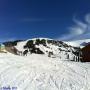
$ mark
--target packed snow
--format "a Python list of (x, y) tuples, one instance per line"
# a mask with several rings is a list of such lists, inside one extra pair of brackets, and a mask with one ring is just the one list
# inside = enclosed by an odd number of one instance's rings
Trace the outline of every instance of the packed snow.
[(34, 54), (26, 56), (18, 56), (8, 53), (0, 53), (0, 88), (3, 87), (9, 87), (7, 86), (13, 87), (17, 87), (17, 90), (90, 90), (90, 63), (73, 62), (69, 61), (60, 60), (60, 58), (52, 58), (45, 56), (47, 55), (42, 55)]

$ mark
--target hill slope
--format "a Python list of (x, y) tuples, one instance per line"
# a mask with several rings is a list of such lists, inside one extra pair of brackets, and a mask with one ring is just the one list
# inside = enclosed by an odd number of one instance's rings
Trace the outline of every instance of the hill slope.
[(44, 55), (33, 54), (26, 57), (19, 56), (7, 53), (8, 54), (2, 54), (4, 53), (0, 54), (0, 88), (4, 87), (8, 87), (8, 86), (12, 87), (16, 87), (17, 89), (18, 90), (90, 90), (90, 63), (85, 63), (66, 61), (59, 60), (59, 58), (51, 58)]
[(54, 57), (52, 58), (58, 57), (62, 60), (75, 60), (73, 61), (79, 60), (79, 56), (78, 58), (79, 54), (80, 48), (76, 47), (73, 47), (61, 41), (56, 41), (51, 39), (45, 38), (34, 38), (36, 39), (31, 39), (24, 41), (17, 42), (17, 44), (15, 41), (15, 45), (14, 45), (17, 50), (23, 52), (23, 53), (31, 55), (33, 53), (40, 54), (44, 54), (50, 57)]

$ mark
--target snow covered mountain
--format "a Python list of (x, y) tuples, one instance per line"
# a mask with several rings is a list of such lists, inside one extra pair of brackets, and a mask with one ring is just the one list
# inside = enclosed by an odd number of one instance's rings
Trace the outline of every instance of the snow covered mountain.
[(90, 39), (82, 39), (84, 40), (80, 40), (68, 41), (64, 43), (67, 43), (69, 45), (77, 47), (83, 47), (90, 43)]
[[(24, 41), (20, 40), (9, 42), (5, 42), (4, 44), (8, 52), (6, 53), (0, 53), (0, 89), (3, 90), (3, 88), (10, 88), (7, 90), (12, 90), (12, 88), (14, 88), (13, 90), (90, 90), (90, 65), (89, 61), (88, 63), (75, 62), (69, 61), (78, 58), (78, 56), (80, 48), (72, 46), (70, 46), (68, 42), (67, 45), (65, 42), (52, 40), (53, 39), (41, 38), (34, 38), (36, 39), (32, 39), (26, 40)], [(28, 55), (26, 56), (18, 55), (21, 53), (26, 54)]]
[(80, 49), (81, 48), (76, 47), (72, 47), (72, 46), (65, 43), (61, 41), (58, 41), (46, 38), (36, 38), (27, 40), (23, 41), (18, 41), (20, 40), (12, 42), (8, 42), (4, 43), (6, 46), (7, 48), (7, 46), (11, 47), (14, 46), (18, 51), (18, 55), (20, 51), (21, 52), (25, 55), (25, 54), (29, 54), (28, 55), (33, 53), (40, 54), (44, 54), (50, 57), (54, 57), (52, 58), (58, 57), (62, 60), (75, 60), (73, 61), (77, 60), (78, 62), (79, 58), (78, 56)]

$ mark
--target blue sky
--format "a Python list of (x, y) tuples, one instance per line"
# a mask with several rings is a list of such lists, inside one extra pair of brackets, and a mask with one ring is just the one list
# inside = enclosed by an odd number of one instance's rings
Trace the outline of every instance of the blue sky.
[[(85, 38), (89, 38), (89, 34), (88, 37), (86, 37), (87, 31), (85, 31), (87, 26), (88, 21), (84, 18), (88, 16), (89, 19), (90, 5), (90, 0), (0, 0), (0, 41), (6, 40), (23, 39), (38, 37), (43, 37), (56, 39), (63, 40), (71, 40), (76, 37), (79, 36), (81, 39), (83, 35)], [(82, 26), (85, 25), (85, 27)], [(88, 31), (89, 33), (89, 30)]]

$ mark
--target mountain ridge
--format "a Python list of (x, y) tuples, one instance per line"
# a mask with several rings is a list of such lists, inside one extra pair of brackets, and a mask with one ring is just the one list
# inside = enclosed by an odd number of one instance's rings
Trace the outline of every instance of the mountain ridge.
[[(19, 40), (14, 41), (10, 42), (6, 42), (3, 44), (7, 47), (11, 48), (13, 47), (15, 52), (15, 50), (17, 50), (16, 53), (20, 55), (20, 52), (24, 53), (22, 54), (25, 55), (29, 55), (34, 53), (37, 54), (44, 54), (48, 56), (53, 58), (58, 57), (60, 59), (66, 60), (79, 61), (80, 58), (78, 56), (80, 49), (79, 47), (74, 47), (70, 45), (65, 43), (66, 42), (51, 39), (47, 38), (35, 38), (31, 39), (28, 39), (23, 41)], [(7, 49), (10, 51), (12, 50)]]

